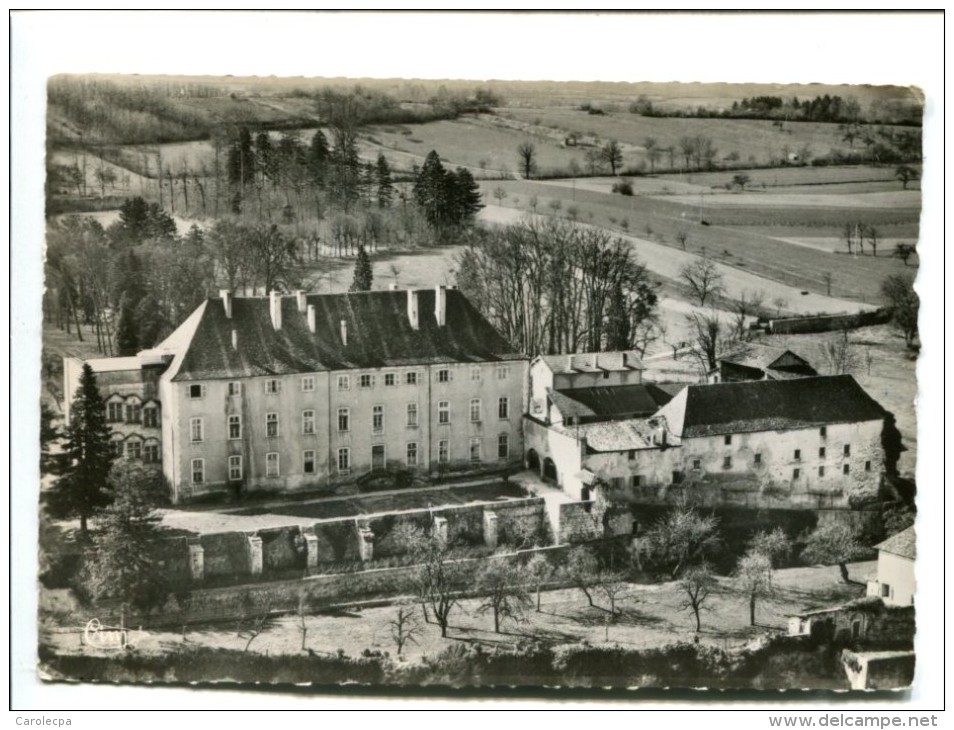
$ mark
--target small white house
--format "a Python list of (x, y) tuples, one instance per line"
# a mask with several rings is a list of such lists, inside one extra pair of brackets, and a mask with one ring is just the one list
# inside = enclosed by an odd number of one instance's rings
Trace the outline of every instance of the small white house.
[(915, 586), (914, 564), (916, 553), (916, 537), (914, 526), (892, 536), (876, 546), (878, 554), (877, 578), (868, 582), (867, 595), (880, 597), (887, 606), (904, 606), (913, 605)]

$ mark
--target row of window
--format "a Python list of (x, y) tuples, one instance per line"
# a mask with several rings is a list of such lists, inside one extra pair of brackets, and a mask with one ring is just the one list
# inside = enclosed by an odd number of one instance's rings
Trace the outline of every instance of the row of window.
[[(233, 440), (242, 439), (242, 416), (236, 414), (228, 416), (228, 439)], [(384, 406), (377, 405), (372, 407), (372, 432), (376, 434), (383, 433), (385, 424)], [(190, 420), (190, 440), (195, 443), (204, 441), (204, 417), (195, 417)], [(316, 433), (316, 416), (314, 410), (303, 410), (302, 415), (302, 435), (312, 435)], [(276, 439), (279, 435), (279, 413), (270, 411), (266, 416), (266, 437)], [(405, 426), (411, 428), (416, 428), (419, 424), (418, 403), (407, 403), (405, 414)], [(338, 431), (350, 431), (350, 408), (339, 408), (337, 413), (338, 423)], [(473, 423), (482, 421), (481, 399), (471, 399), (470, 404), (470, 419)], [(442, 424), (450, 424), (450, 401), (440, 401), (438, 410), (439, 416), (438, 421)], [(498, 399), (498, 419), (509, 419), (509, 398), (502, 397)]]
[[(282, 389), (282, 380), (276, 378), (264, 380), (264, 390), (266, 394), (279, 394)], [(356, 376), (358, 388), (371, 388), (375, 386), (376, 378), (375, 374), (365, 373)], [(188, 389), (189, 399), (203, 399), (206, 394), (206, 386), (202, 384), (191, 384)], [(300, 380), (301, 392), (313, 392), (316, 385), (315, 376), (303, 376)], [(352, 375), (337, 375), (337, 390), (351, 390)], [(385, 386), (397, 386), (401, 379), (401, 373), (384, 373), (383, 382)], [(228, 382), (228, 396), (240, 396), (243, 391), (243, 383), (239, 381)], [(403, 374), (403, 382), (407, 385), (418, 385), (420, 374), (416, 371), (408, 371)], [(448, 369), (440, 369), (438, 373), (438, 382), (444, 383), (452, 381), (452, 372)], [(509, 366), (496, 367), (496, 376), (498, 380), (509, 379)], [(472, 367), (470, 373), (470, 381), (480, 381), (482, 377), (482, 367)]]
[(125, 441), (119, 440), (113, 442), (114, 454), (115, 458), (140, 459), (145, 463), (160, 463), (160, 453), (159, 444), (153, 441), (143, 442), (137, 439), (129, 439)]
[[(843, 456), (849, 457), (851, 453), (851, 448), (850, 444), (843, 444)], [(820, 447), (818, 451), (819, 458), (825, 458), (827, 451), (826, 447)], [(724, 445), (731, 445), (733, 436), (730, 434), (724, 436)], [(794, 449), (794, 460), (801, 460), (801, 449)], [(820, 434), (824, 439), (827, 435), (827, 431), (825, 427), (820, 427)], [(755, 454), (756, 463), (760, 463), (760, 454)]]
[[(643, 479), (642, 475), (631, 475), (630, 482), (632, 487), (639, 487), (643, 485)], [(679, 471), (672, 471), (672, 483), (679, 483), (683, 481), (683, 473)], [(731, 457), (724, 457), (723, 468), (728, 469), (732, 467)], [(801, 469), (795, 468), (792, 476), (793, 480), (797, 480), (801, 478)], [(613, 479), (614, 486), (623, 487), (623, 477), (618, 477)], [(842, 467), (842, 472), (845, 476), (850, 474), (850, 465), (845, 463)], [(701, 469), (701, 460), (693, 460), (693, 470), (697, 470)], [(864, 472), (870, 472), (872, 467), (871, 460), (865, 462), (864, 467)], [(819, 466), (817, 472), (819, 477), (825, 477), (825, 466)], [(756, 458), (760, 456), (757, 453)]]
[(107, 420), (112, 423), (121, 422), (142, 424), (147, 427), (159, 427), (159, 419), (158, 408), (155, 406), (148, 406), (144, 408), (141, 405), (132, 403), (126, 404), (119, 402), (111, 402), (107, 404)]
[[(228, 477), (231, 482), (243, 479), (243, 455), (230, 455), (228, 459)], [(348, 446), (337, 449), (337, 471), (342, 474), (349, 474), (351, 467), (351, 450)], [(280, 453), (269, 451), (266, 455), (266, 477), (277, 477), (281, 476), (280, 465)], [(191, 459), (192, 484), (201, 484), (205, 482), (205, 458)], [(307, 474), (316, 474), (316, 450), (303, 450), (302, 455), (302, 473)], [(419, 442), (407, 442), (405, 453), (405, 464), (409, 467), (419, 466)], [(386, 453), (384, 445), (379, 444), (372, 447), (372, 468), (384, 468), (386, 464)], [(509, 434), (499, 434), (497, 441), (497, 455), (500, 460), (507, 460), (510, 455)], [(473, 437), (469, 444), (469, 458), (472, 463), (479, 463), (482, 459), (482, 439)], [(450, 459), (450, 441), (441, 439), (438, 444), (438, 464), (448, 464)]]
[[(723, 469), (732, 469), (733, 460), (731, 456), (723, 456)], [(762, 464), (762, 455), (756, 452), (753, 456), (753, 465), (758, 466)], [(694, 459), (692, 468), (699, 471), (702, 467), (702, 459)], [(849, 464), (843, 464), (843, 474), (850, 474), (850, 469)], [(823, 447), (819, 449), (819, 457), (824, 458), (827, 450)], [(850, 449), (849, 445), (845, 445), (844, 450), (844, 456), (850, 456)], [(870, 471), (871, 467), (871, 461), (865, 461), (865, 471)], [(801, 455), (800, 450), (795, 450), (795, 459), (800, 461)], [(819, 476), (824, 476), (824, 466), (819, 466)], [(799, 469), (795, 469), (795, 478), (798, 478)]]

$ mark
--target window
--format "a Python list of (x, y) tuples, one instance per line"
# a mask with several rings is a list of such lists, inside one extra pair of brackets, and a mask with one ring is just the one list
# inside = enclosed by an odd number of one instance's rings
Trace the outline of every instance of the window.
[(203, 442), (203, 419), (200, 417), (190, 419), (190, 434), (192, 442)]
[(443, 383), (450, 382), (450, 371), (447, 369), (442, 369), (438, 371), (438, 382)]
[(827, 434), (827, 428), (826, 426), (822, 426), (819, 430), (819, 434), (821, 438), (826, 438)]
[(818, 469), (818, 475), (819, 477), (823, 477), (825, 473), (825, 467), (823, 466), (819, 466)]
[(237, 481), (242, 479), (243, 475), (242, 455), (232, 455), (228, 457), (228, 477), (230, 481)]
[(266, 477), (277, 477), (280, 475), (279, 456), (279, 452), (270, 452), (266, 454)]
[(469, 447), (470, 463), (477, 463), (481, 461), (481, 438), (472, 438), (470, 441)]
[(337, 464), (339, 474), (340, 473), (348, 473), (350, 470), (350, 449), (345, 447), (338, 449)]
[(242, 394), (242, 383), (237, 381), (233, 381), (228, 383), (228, 396), (238, 396)]
[(266, 414), (266, 437), (271, 438), (277, 438), (279, 434), (279, 418), (278, 413), (272, 412)]
[(406, 372), (405, 379), (405, 383), (408, 385), (417, 385), (418, 380), (417, 377), (418, 375), (416, 371)]
[(382, 433), (384, 429), (384, 410), (383, 406), (378, 405), (373, 407), (372, 412), (372, 429), (373, 433)]
[(204, 459), (201, 458), (191, 459), (191, 464), (192, 484), (200, 484), (204, 483), (204, 477), (205, 473), (204, 468)]
[(801, 457), (801, 453), (800, 449), (796, 449), (795, 451), (794, 449), (794, 460), (798, 461)]
[(631, 475), (631, 487), (638, 487), (642, 486), (642, 479), (641, 475)]
[(158, 408), (154, 406), (150, 406), (142, 409), (143, 425), (146, 427), (159, 427)]
[(188, 386), (189, 398), (192, 399), (200, 399), (204, 397), (205, 393), (205, 386), (200, 384), (193, 384)]
[(498, 380), (504, 380), (508, 379), (509, 375), (509, 367), (503, 366), (498, 367), (496, 371)]
[(281, 392), (281, 382), (277, 379), (269, 379), (265, 381), (265, 392), (268, 394), (277, 394)]
[(337, 388), (339, 391), (346, 390), (350, 390), (350, 377), (347, 375), (337, 375)]
[(123, 418), (123, 404), (120, 402), (110, 402), (108, 405), (108, 421), (113, 422), (120, 422)]
[(871, 471), (871, 461), (869, 460), (865, 462), (864, 469), (867, 473)]
[(850, 444), (844, 444), (843, 454), (846, 458), (850, 456), (851, 450)]
[(407, 427), (416, 428), (418, 425), (418, 407), (417, 403), (408, 403), (406, 407), (406, 423)]
[(845, 475), (849, 475), (850, 473), (850, 465), (848, 464), (844, 464), (843, 467), (843, 474)]
[(890, 584), (882, 583), (881, 586), (881, 597), (886, 598), (890, 598), (891, 594), (891, 588)]
[(723, 463), (722, 468), (725, 469), (731, 469), (732, 467), (732, 458), (729, 456), (725, 456), (723, 459)]
[(314, 474), (316, 470), (315, 451), (313, 450), (305, 450), (303, 453), (303, 473), (308, 474)]
[(449, 462), (449, 440), (440, 440), (438, 446), (438, 462), (441, 464), (445, 464)]
[(359, 388), (369, 388), (373, 387), (374, 383), (374, 376), (370, 374), (361, 374), (359, 377)]
[(302, 413), (302, 434), (311, 435), (315, 434), (315, 410), (304, 410)]
[(394, 386), (396, 383), (396, 378), (394, 373), (386, 373), (384, 377), (384, 382), (385, 386)]
[(141, 405), (134, 403), (126, 405), (126, 423), (139, 423), (141, 420)]
[(682, 483), (684, 474), (680, 471), (672, 471), (672, 484), (678, 484)]
[(450, 424), (450, 406), (449, 401), (439, 401), (438, 408), (438, 420), (439, 424)]
[(408, 442), (406, 449), (406, 462), (407, 466), (416, 466), (418, 462), (418, 446), (417, 442)]
[(126, 442), (126, 457), (130, 459), (140, 459), (142, 455), (142, 444), (140, 440), (132, 439)]
[(602, 373), (602, 378), (605, 379), (609, 379), (610, 375), (610, 373), (608, 370), (604, 370)]
[(114, 457), (118, 458), (122, 458), (125, 453), (125, 446), (123, 440), (120, 439), (112, 442), (113, 447), (113, 451)]
[(471, 367), (470, 380), (473, 381), (481, 381), (481, 371), (480, 367)]
[(634, 461), (636, 457), (636, 450), (631, 448), (628, 452), (627, 457), (629, 461)]
[(793, 471), (793, 480), (796, 480), (800, 478), (800, 469), (796, 467)]
[(757, 465), (761, 465), (762, 463), (761, 453), (755, 453), (754, 456), (754, 464)]
[(350, 413), (348, 408), (339, 408), (337, 412), (338, 422), (338, 431), (349, 431)]
[(819, 454), (819, 458), (825, 458), (826, 454), (826, 449), (825, 447), (821, 447), (820, 446), (818, 456)]
[(504, 460), (508, 459), (510, 455), (509, 438), (509, 434), (504, 433), (498, 435), (498, 459)]
[(228, 437), (230, 440), (241, 439), (242, 435), (241, 430), (241, 415), (230, 415), (228, 418)]
[(694, 459), (692, 463), (692, 466), (693, 470), (700, 470), (701, 468), (701, 459)]
[(311, 392), (315, 390), (315, 380), (314, 376), (306, 376), (301, 379), (301, 390), (304, 392)]
[(480, 399), (470, 399), (470, 422), (481, 422), (481, 403)]
[(724, 438), (724, 444), (727, 445), (731, 445), (732, 441), (732, 436), (730, 435), (725, 435)]
[(148, 442), (143, 445), (143, 461), (146, 463), (159, 463), (160, 457), (159, 444), (154, 442)]
[(498, 399), (498, 415), (499, 419), (509, 419), (509, 401), (508, 397), (502, 397)]

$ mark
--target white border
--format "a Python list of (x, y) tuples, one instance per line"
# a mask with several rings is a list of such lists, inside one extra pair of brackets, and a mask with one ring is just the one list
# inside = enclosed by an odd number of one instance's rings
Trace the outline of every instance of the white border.
[[(916, 85), (927, 93), (921, 271), (917, 286), (922, 298), (922, 358), (918, 368), (921, 397), (919, 416), (920, 553), (918, 559), (918, 677), (911, 701), (865, 704), (864, 710), (940, 708), (944, 689), (941, 683), (941, 496), (944, 488), (940, 420), (942, 293), (943, 16), (895, 14), (762, 15), (371, 14), (172, 12), (40, 12), (11, 15), (12, 187), (11, 275), (12, 409), (11, 543), (14, 547), (11, 613), (13, 705), (35, 711), (17, 715), (32, 716), (58, 708), (297, 709), (369, 707), (369, 700), (163, 689), (44, 685), (35, 676), (36, 555), (35, 482), (40, 311), (38, 294), (42, 283), (44, 79), (57, 72), (95, 72), (428, 78), (866, 83)], [(457, 707), (448, 700), (376, 700), (374, 708)], [(760, 713), (731, 713), (732, 723), (766, 724)], [(540, 702), (470, 704), (466, 707), (541, 707)], [(95, 723), (113, 725), (116, 715), (96, 715)], [(816, 705), (786, 703), (785, 710), (807, 709)], [(593, 708), (592, 703), (560, 705)], [(702, 710), (705, 704), (681, 705)]]

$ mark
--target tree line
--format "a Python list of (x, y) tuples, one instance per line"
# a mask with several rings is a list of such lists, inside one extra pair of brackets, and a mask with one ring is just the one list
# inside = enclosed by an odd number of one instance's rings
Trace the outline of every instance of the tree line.
[(657, 286), (628, 244), (605, 231), (592, 227), (575, 225), (558, 219), (535, 218), (497, 230), (474, 231), (458, 259), (457, 278), (460, 289), (518, 350), (532, 355), (634, 348), (642, 352), (662, 333), (657, 315)]

